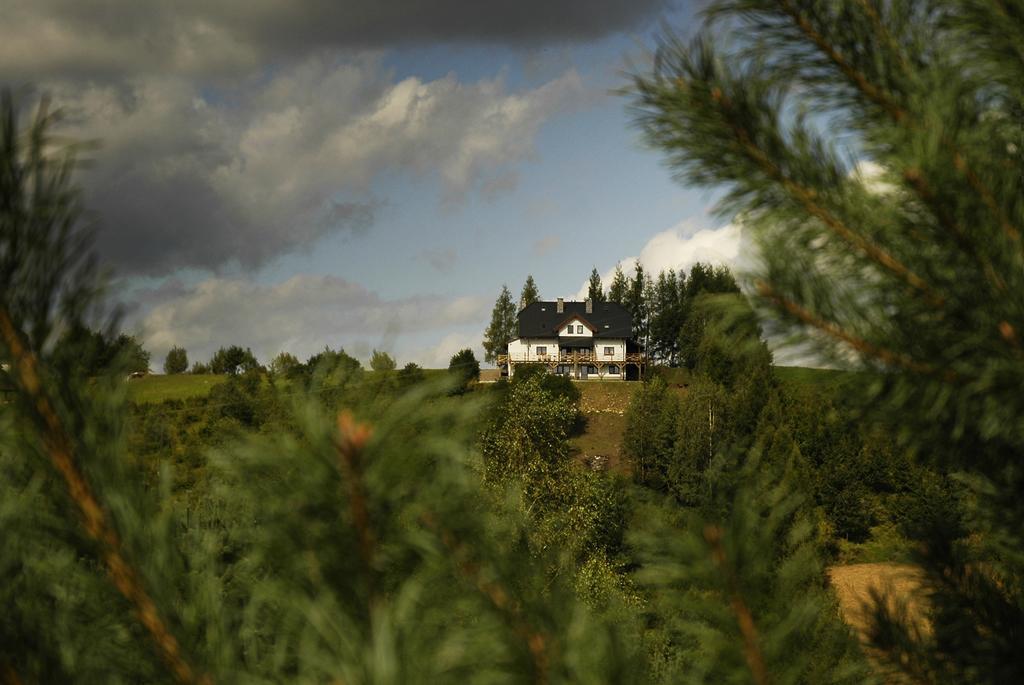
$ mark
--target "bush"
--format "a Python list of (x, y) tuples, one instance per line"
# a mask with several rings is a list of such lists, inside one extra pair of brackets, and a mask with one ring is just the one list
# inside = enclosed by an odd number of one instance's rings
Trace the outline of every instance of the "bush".
[(396, 368), (396, 363), (393, 357), (383, 351), (373, 350), (372, 356), (370, 362), (370, 368), (375, 371), (394, 371)]
[(479, 363), (471, 349), (466, 348), (453, 355), (449, 364), (449, 372), (455, 380), (455, 386), (453, 390), (453, 394), (462, 394), (478, 379), (480, 370)]
[(164, 366), (164, 372), (169, 375), (185, 373), (188, 369), (188, 361), (186, 349), (174, 345), (168, 353), (165, 359)]
[(417, 384), (421, 382), (426, 378), (423, 370), (420, 366), (413, 362), (408, 362), (398, 373), (398, 379), (400, 387), (407, 388)]
[(227, 348), (222, 347), (216, 352), (210, 362), (211, 371), (216, 374), (224, 374), (233, 375), (259, 369), (260, 365), (248, 347), (244, 349), (237, 345), (233, 345)]

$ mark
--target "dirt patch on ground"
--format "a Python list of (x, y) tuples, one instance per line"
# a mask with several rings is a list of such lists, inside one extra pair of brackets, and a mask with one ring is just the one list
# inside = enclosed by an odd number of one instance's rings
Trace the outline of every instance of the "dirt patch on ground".
[(481, 369), (479, 375), (479, 382), (496, 382), (501, 376), (501, 369)]
[[(901, 607), (905, 609), (907, 615), (920, 631), (926, 632), (930, 629), (925, 614), (926, 606), (921, 596), (922, 574), (919, 568), (905, 564), (887, 563), (863, 563), (829, 568), (828, 575), (838, 597), (841, 616), (854, 630), (866, 645), (876, 595), (882, 597), (890, 608), (899, 611)], [(869, 648), (865, 651), (887, 683), (904, 683), (903, 677), (888, 668), (881, 654)]]

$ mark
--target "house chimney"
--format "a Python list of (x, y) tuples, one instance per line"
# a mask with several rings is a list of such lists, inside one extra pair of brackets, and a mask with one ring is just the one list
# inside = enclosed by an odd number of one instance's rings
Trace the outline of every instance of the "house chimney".
[(587, 298), (585, 305), (585, 311), (588, 315), (593, 313), (593, 301), (591, 298)]
[(556, 313), (564, 313), (564, 299), (560, 297), (561, 298), (557, 298)]

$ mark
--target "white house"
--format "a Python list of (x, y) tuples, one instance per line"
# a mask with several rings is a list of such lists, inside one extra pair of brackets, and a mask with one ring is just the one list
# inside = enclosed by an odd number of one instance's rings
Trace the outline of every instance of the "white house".
[(575, 379), (624, 379), (641, 377), (646, 356), (632, 338), (632, 318), (630, 312), (620, 304), (608, 302), (566, 302), (561, 298), (554, 302), (533, 302), (518, 314), (518, 337), (508, 344), (507, 354), (498, 356), (498, 365), (507, 368), (508, 375), (513, 377), (517, 364), (541, 364), (547, 366), (551, 372), (570, 376)]

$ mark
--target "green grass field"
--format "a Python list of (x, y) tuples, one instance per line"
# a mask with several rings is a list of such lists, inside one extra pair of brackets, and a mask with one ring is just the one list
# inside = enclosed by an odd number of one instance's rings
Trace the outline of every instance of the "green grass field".
[(166, 400), (185, 399), (196, 397), (205, 397), (215, 385), (224, 382), (226, 377), (222, 375), (200, 375), (183, 374), (179, 375), (152, 375), (128, 381), (128, 396), (131, 401), (137, 403), (158, 403)]
[(777, 378), (784, 383), (796, 385), (808, 385), (820, 387), (837, 385), (843, 383), (851, 377), (851, 372), (839, 370), (788, 366), (776, 366), (775, 371)]

